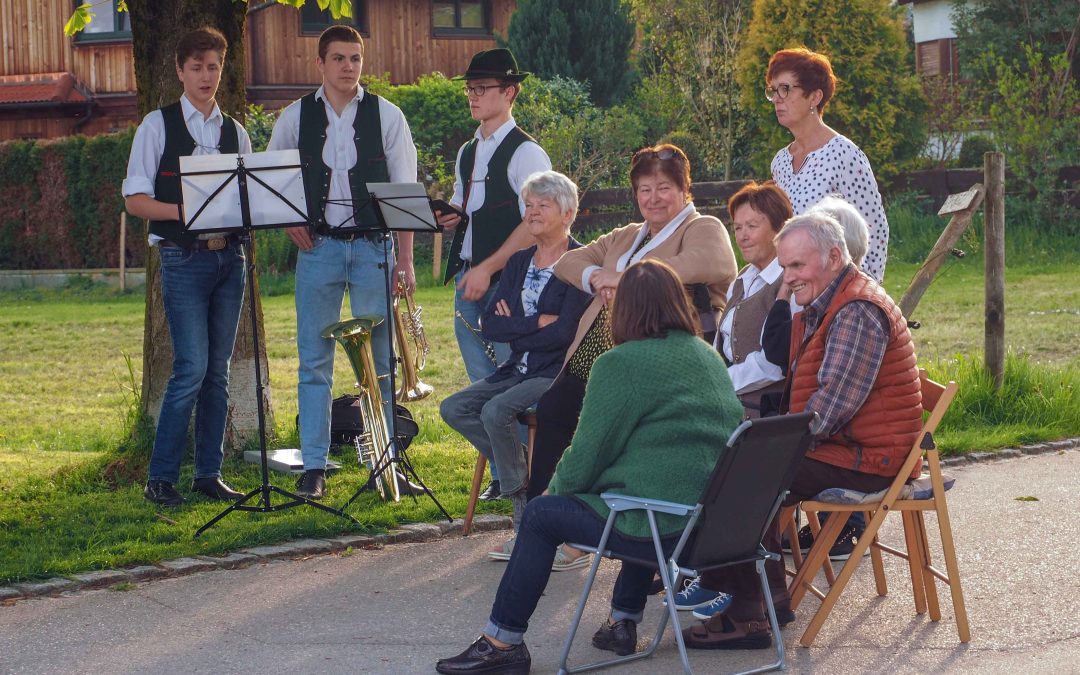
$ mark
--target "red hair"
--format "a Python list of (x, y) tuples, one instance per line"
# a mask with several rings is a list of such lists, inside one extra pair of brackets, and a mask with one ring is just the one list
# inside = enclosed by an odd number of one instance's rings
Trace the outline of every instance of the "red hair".
[(822, 54), (801, 47), (777, 51), (769, 60), (767, 71), (767, 83), (780, 73), (787, 72), (793, 73), (805, 95), (809, 96), (814, 90), (822, 91), (822, 98), (816, 108), (822, 112), (835, 92), (837, 80), (828, 57)]

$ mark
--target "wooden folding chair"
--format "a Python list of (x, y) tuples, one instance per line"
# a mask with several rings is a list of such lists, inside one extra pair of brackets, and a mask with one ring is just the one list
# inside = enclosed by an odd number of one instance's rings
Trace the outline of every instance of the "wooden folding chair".
[[(486, 458), (482, 453), (478, 453), (471, 485), (469, 500), (463, 526), (463, 537), (471, 533), (474, 516), (487, 462)], [(536, 409), (535, 405), (518, 414), (519, 423), (527, 426), (527, 441), (526, 452), (528, 472), (530, 476), (534, 444), (536, 435), (537, 423)]]
[[(932, 436), (956, 394), (958, 384), (951, 382), (944, 386), (929, 379), (925, 370), (920, 370), (923, 407), (929, 414), (896, 479), (880, 499), (854, 504), (840, 504), (823, 501), (805, 501), (801, 504), (815, 536), (813, 546), (799, 567), (790, 586), (792, 609), (797, 607), (807, 592), (817, 595), (823, 602), (799, 641), (804, 646), (810, 646), (869, 547), (871, 551), (877, 593), (883, 597), (887, 590), (881, 553), (890, 553), (908, 561), (916, 610), (919, 615), (928, 611), (933, 622), (941, 619), (935, 580), (942, 580), (950, 589), (960, 642), (969, 642), (970, 633), (947, 506), (938, 450)], [(851, 513), (858, 511), (868, 513), (868, 523), (848, 559), (825, 594), (812, 586), (813, 579), (824, 566), (827, 574), (832, 571), (828, 553)], [(907, 552), (881, 544), (877, 535), (884, 520), (892, 510), (901, 513)], [(923, 514), (924, 510), (936, 512), (947, 574), (932, 566)], [(908, 479), (924, 452), (930, 479), (931, 495), (927, 498), (913, 498)], [(833, 514), (822, 526), (817, 515), (821, 513)], [(794, 534), (793, 519), (788, 515), (788, 531)], [(798, 550), (797, 535), (792, 540), (792, 551)]]
[[(580, 550), (599, 554), (594, 557), (563, 648), (559, 673), (565, 675), (619, 664), (651, 656), (658, 646), (670, 618), (684, 671), (691, 672), (675, 604), (675, 581), (680, 574), (690, 579), (705, 571), (736, 564), (754, 563), (759, 577), (773, 635), (775, 660), (742, 674), (784, 669), (784, 647), (764, 566), (767, 559), (779, 560), (779, 553), (764, 551), (761, 540), (785, 497), (798, 466), (811, 442), (811, 421), (817, 417), (813, 412), (744, 421), (732, 434), (704, 488), (698, 504), (693, 506), (612, 493), (602, 493), (602, 498), (611, 510), (599, 543), (576, 542), (569, 545)], [(644, 651), (582, 666), (570, 667), (567, 660), (602, 557), (609, 557), (657, 568), (664, 583), (667, 605), (651, 643)], [(625, 557), (607, 549), (607, 541), (620, 513), (644, 509), (650, 525), (655, 557), (647, 560)], [(665, 557), (656, 524), (657, 512), (689, 517), (688, 522), (670, 557)]]

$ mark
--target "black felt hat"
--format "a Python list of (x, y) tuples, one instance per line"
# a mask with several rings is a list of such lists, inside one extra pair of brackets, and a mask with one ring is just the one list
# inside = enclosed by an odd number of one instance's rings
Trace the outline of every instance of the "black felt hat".
[(464, 80), (490, 78), (511, 82), (519, 82), (525, 79), (530, 73), (519, 71), (517, 61), (509, 49), (498, 48), (479, 52), (475, 54), (465, 74), (454, 78), (454, 80)]

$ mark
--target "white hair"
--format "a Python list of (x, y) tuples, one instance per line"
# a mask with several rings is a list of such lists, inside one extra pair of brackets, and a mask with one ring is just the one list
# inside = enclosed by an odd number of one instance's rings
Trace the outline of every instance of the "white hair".
[(795, 232), (802, 231), (806, 233), (815, 249), (819, 252), (823, 265), (827, 265), (829, 253), (834, 247), (840, 251), (842, 261), (845, 265), (852, 261), (846, 245), (843, 228), (835, 218), (821, 211), (816, 211), (796, 216), (788, 220), (773, 240), (778, 246), (781, 240)]
[(808, 212), (822, 212), (832, 217), (842, 225), (847, 248), (852, 260), (859, 267), (867, 252), (869, 243), (869, 229), (865, 220), (858, 210), (840, 195), (833, 194), (825, 197), (811, 208)]
[(551, 170), (532, 173), (522, 186), (521, 192), (522, 200), (531, 197), (551, 199), (557, 203), (561, 213), (572, 212), (571, 223), (577, 214), (579, 197), (577, 185), (564, 174)]

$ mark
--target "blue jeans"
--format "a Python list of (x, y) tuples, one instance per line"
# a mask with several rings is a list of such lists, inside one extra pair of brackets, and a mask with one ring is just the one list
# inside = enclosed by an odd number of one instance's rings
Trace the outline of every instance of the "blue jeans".
[(523, 490), (528, 480), (528, 468), (521, 447), (517, 414), (534, 405), (553, 380), (546, 377), (534, 377), (526, 379), (523, 375), (515, 374), (494, 382), (489, 379), (480, 380), (443, 400), (440, 407), (441, 415), (448, 425), (463, 435), (489, 462), (498, 464), (501, 493), (506, 496)]
[[(528, 502), (509, 563), (501, 580), (484, 634), (510, 644), (521, 644), (530, 618), (548, 582), (557, 547), (566, 542), (595, 545), (599, 543), (605, 523), (594, 511), (572, 497), (545, 495)], [(628, 619), (640, 624), (655, 568), (623, 562), (612, 593), (611, 616), (616, 621)], [(656, 558), (652, 542), (626, 538), (613, 529), (607, 547), (618, 553), (645, 559)], [(678, 542), (678, 534), (661, 539), (662, 548), (668, 556)]]
[[(465, 326), (457, 316), (458, 311), (473, 329), (480, 331), (482, 314), (493, 298), (497, 289), (497, 283), (492, 283), (483, 297), (477, 301), (468, 301), (463, 298), (460, 284), (467, 268), (462, 268), (454, 278), (455, 287), (454, 306), (455, 311), (454, 324), (455, 335), (470, 383), (478, 382), (495, 372), (498, 363), (504, 362), (512, 354), (509, 345), (505, 343), (489, 343), (494, 347), (497, 363), (493, 364), (487, 354), (482, 340)], [(493, 481), (499, 479), (496, 464), (488, 457)]]
[(195, 478), (220, 477), (223, 457), (223, 440), (228, 412), (228, 386), (230, 362), (243, 300), (246, 269), (243, 247), (235, 244), (218, 251), (190, 251), (175, 247), (160, 247), (162, 296), (174, 354), (172, 370), (162, 401), (148, 474), (149, 480), (161, 480), (175, 484), (179, 479), (180, 464), (185, 452), (189, 422), (194, 408)]
[[(386, 301), (385, 270), (378, 266), (385, 260), (383, 246), (361, 237), (348, 242), (316, 235), (313, 248), (298, 253), (295, 298), (297, 321), (299, 433), (304, 470), (324, 469), (329, 449), (334, 360), (337, 342), (320, 336), (326, 327), (340, 320), (344, 292), (349, 289), (351, 316), (374, 315), (386, 319)], [(373, 329), (371, 344), (377, 373), (381, 376), (388, 375), (393, 365), (388, 339), (389, 322), (385, 320)], [(388, 377), (381, 377), (379, 383), (384, 405), (384, 419), (389, 419), (393, 396)], [(394, 262), (394, 250), (390, 246), (388, 259), (391, 266)]]

